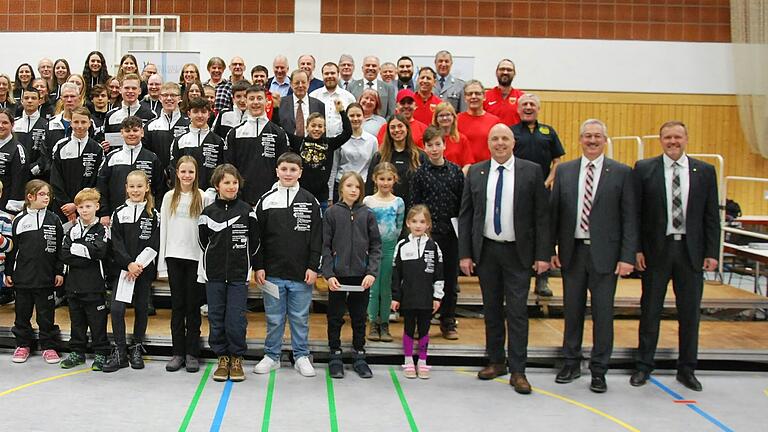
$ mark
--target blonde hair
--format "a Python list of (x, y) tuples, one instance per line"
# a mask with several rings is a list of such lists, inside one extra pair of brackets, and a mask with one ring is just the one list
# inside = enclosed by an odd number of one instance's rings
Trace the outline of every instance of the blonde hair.
[(380, 162), (374, 169), (372, 173), (372, 179), (374, 186), (374, 192), (378, 192), (378, 188), (376, 185), (376, 181), (377, 177), (384, 173), (388, 173), (392, 175), (395, 183), (399, 183), (399, 175), (395, 167), (392, 163), (388, 162)]
[(84, 188), (75, 195), (74, 200), (74, 204), (77, 206), (86, 201), (92, 201), (99, 202), (101, 196), (97, 189), (93, 188)]
[[(144, 171), (140, 170), (132, 170), (126, 177), (126, 187), (128, 179), (133, 176), (142, 178), (147, 186), (147, 190), (144, 198), (146, 202), (145, 208), (149, 216), (153, 216), (154, 204), (154, 199), (151, 191), (149, 178)], [(127, 197), (127, 191), (126, 193), (126, 199)]]
[(456, 142), (459, 142), (460, 137), (459, 132), (457, 126), (457, 114), (453, 105), (447, 102), (440, 102), (435, 108), (433, 116), (432, 125), (436, 127), (440, 128), (438, 121), (438, 115), (443, 112), (446, 111), (450, 112), (453, 116), (452, 124), (449, 132), (449, 136)]
[(415, 216), (419, 214), (423, 214), (426, 220), (427, 224), (427, 228), (426, 233), (431, 235), (432, 222), (431, 213), (426, 205), (418, 204), (411, 207), (407, 214), (405, 221), (407, 226), (407, 222), (411, 220)]
[(198, 165), (196, 159), (189, 155), (184, 155), (177, 162), (175, 171), (177, 176), (175, 181), (170, 206), (171, 215), (174, 215), (176, 211), (181, 198), (182, 190), (180, 182), (178, 179), (178, 171), (183, 163), (189, 163), (193, 165), (195, 169), (195, 176), (192, 187), (192, 201), (190, 205), (189, 213), (191, 217), (196, 218), (200, 215), (203, 209), (203, 205), (202, 198), (199, 192), (199, 176)]
[(360, 193), (355, 201), (355, 204), (360, 203), (363, 198), (363, 192), (365, 189), (365, 183), (362, 178), (357, 172), (353, 171), (348, 171), (343, 174), (339, 182), (339, 196), (342, 201), (342, 189), (345, 182), (350, 178), (354, 178), (357, 182), (360, 189)]

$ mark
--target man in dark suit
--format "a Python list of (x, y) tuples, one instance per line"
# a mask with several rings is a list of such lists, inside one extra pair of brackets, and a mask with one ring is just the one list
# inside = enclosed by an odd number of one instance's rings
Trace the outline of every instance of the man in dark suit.
[(379, 95), (381, 103), (378, 114), (388, 119), (395, 111), (395, 98), (396, 92), (393, 86), (379, 79), (378, 79), (380, 60), (375, 56), (368, 56), (364, 58), (362, 67), (363, 79), (354, 81), (347, 88), (355, 97), (358, 100), (365, 89), (371, 88), (377, 91)]
[(525, 374), (528, 336), (527, 302), (531, 267), (538, 273), (548, 270), (550, 255), (548, 205), (541, 170), (537, 164), (513, 157), (514, 136), (508, 126), (498, 123), (490, 129), (488, 141), (492, 159), (474, 164), (469, 169), (465, 182), (459, 219), (459, 253), (461, 270), (469, 276), (475, 268), (480, 281), (483, 300), (486, 332), (486, 349), (490, 364), (477, 374), (480, 379), (489, 380), (507, 373), (504, 344), (507, 335), (508, 366), (511, 373), (510, 383), (518, 393), (527, 394), (532, 391)]
[(607, 158), (603, 154), (607, 139), (607, 131), (603, 122), (591, 118), (582, 124), (580, 130), (581, 158), (559, 165), (550, 199), (550, 209), (553, 244), (558, 246), (557, 254), (553, 254), (551, 262), (553, 268), (562, 268), (565, 326), (563, 346), (564, 366), (556, 377), (556, 383), (570, 383), (581, 375), (580, 363), (587, 292), (590, 292), (593, 327), (593, 347), (590, 358), (591, 381), (590, 390), (601, 394), (607, 390), (605, 377), (613, 346), (613, 307), (617, 277), (627, 275), (633, 270), (637, 248), (636, 213), (634, 192), (630, 167)]
[(686, 125), (678, 121), (670, 121), (660, 127), (660, 138), (663, 154), (657, 157), (638, 161), (633, 171), (640, 218), (640, 247), (636, 259), (636, 269), (643, 271), (640, 326), (636, 370), (629, 379), (632, 386), (640, 386), (646, 383), (654, 366), (654, 358), (659, 334), (660, 318), (669, 280), (672, 279), (675, 293), (679, 327), (679, 355), (677, 363), (677, 380), (693, 391), (701, 391), (702, 387), (694, 374), (697, 363), (698, 335), (704, 271), (713, 271), (718, 267), (720, 225), (716, 174), (713, 165), (688, 157), (685, 152), (688, 140)]
[(292, 94), (282, 98), (279, 105), (279, 118), (280, 124), (286, 132), (300, 136), (304, 136), (306, 131), (306, 121), (310, 113), (318, 112), (324, 115), (325, 111), (325, 105), (320, 101), (307, 95), (308, 83), (308, 76), (305, 71), (298, 69), (291, 72), (291, 78)]

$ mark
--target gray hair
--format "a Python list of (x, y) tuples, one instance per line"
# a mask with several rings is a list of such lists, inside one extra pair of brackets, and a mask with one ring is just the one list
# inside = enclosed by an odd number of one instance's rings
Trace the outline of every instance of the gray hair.
[(581, 137), (584, 133), (587, 126), (594, 124), (598, 125), (601, 127), (603, 134), (607, 139), (608, 136), (607, 127), (603, 121), (596, 119), (586, 119), (581, 125), (579, 130), (579, 134)]
[(441, 50), (436, 53), (435, 58), (434, 60), (437, 61), (438, 57), (439, 57), (443, 55), (448, 55), (451, 60), (453, 60), (452, 55), (449, 51), (445, 50)]
[(531, 100), (536, 104), (538, 108), (541, 108), (541, 101), (539, 97), (535, 94), (531, 93), (524, 93), (523, 95), (519, 97), (517, 102), (518, 104), (518, 110), (522, 110), (522, 102), (526, 100)]
[(474, 79), (470, 79), (465, 82), (464, 89), (465, 93), (468, 87), (472, 85), (478, 85), (484, 90), (485, 88), (482, 83), (481, 81)]
[(62, 83), (61, 92), (62, 93), (67, 90), (72, 90), (76, 93), (79, 94), (79, 90), (77, 85), (75, 83), (67, 82), (63, 84)]
[(342, 54), (339, 59), (338, 63), (340, 64), (344, 62), (344, 61), (348, 61), (352, 63), (353, 65), (355, 64), (354, 59), (351, 55), (347, 54)]

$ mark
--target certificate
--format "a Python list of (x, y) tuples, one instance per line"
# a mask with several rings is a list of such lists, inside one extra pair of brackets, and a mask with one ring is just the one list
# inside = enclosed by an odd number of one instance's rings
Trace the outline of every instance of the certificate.
[(105, 141), (108, 141), (110, 147), (121, 147), (125, 145), (125, 141), (120, 132), (115, 133), (114, 132), (110, 133), (105, 133)]
[(127, 276), (128, 272), (122, 269), (118, 282), (117, 291), (115, 295), (115, 300), (120, 301), (126, 303), (131, 303), (133, 295), (134, 289), (135, 280), (128, 280)]
[(279, 289), (277, 285), (267, 280), (266, 280), (264, 284), (260, 286), (262, 292), (268, 294), (276, 299), (280, 299), (279, 293)]
[(361, 292), (364, 291), (363, 287), (359, 285), (345, 285), (341, 284), (338, 289), (337, 291), (357, 292)]

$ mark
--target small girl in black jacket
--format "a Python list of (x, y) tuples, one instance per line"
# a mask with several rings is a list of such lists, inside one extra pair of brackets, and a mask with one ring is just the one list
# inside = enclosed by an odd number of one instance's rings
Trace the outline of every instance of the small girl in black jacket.
[[(141, 354), (145, 351), (142, 345), (148, 321), (148, 307), (149, 290), (156, 273), (155, 261), (159, 250), (159, 216), (154, 207), (154, 202), (146, 173), (141, 170), (133, 170), (126, 178), (126, 192), (128, 199), (116, 209), (111, 218), (111, 231), (114, 262), (120, 271), (111, 303), (111, 318), (113, 334), (116, 346), (103, 368), (103, 372), (113, 372), (130, 365), (134, 369), (142, 369), (145, 365)], [(135, 313), (132, 345), (129, 360), (126, 337), (125, 320), (126, 305), (130, 303), (127, 299), (119, 300), (125, 286), (133, 283), (132, 301)]]
[[(373, 285), (377, 274), (381, 257), (381, 241), (376, 218), (369, 208), (361, 203), (365, 183), (357, 172), (347, 172), (342, 177), (339, 184), (340, 201), (326, 211), (324, 219), (322, 273), (327, 280), (330, 289), (327, 313), (328, 324), (327, 331), (330, 349), (329, 370), (331, 377), (340, 379), (344, 377), (340, 336), (346, 310), (348, 307), (352, 323), (355, 356), (353, 367), (361, 378), (372, 378), (371, 370), (365, 361), (365, 339), (366, 317), (369, 295), (368, 289)], [(340, 285), (361, 286), (362, 291), (339, 291)]]
[(34, 333), (30, 323), (33, 309), (36, 309), (36, 319), (39, 329), (39, 342), (44, 360), (48, 363), (55, 364), (61, 360), (56, 350), (59, 329), (54, 323), (55, 310), (54, 287), (60, 287), (63, 283), (63, 265), (59, 258), (63, 230), (58, 216), (46, 209), (50, 201), (51, 186), (41, 180), (33, 180), (27, 183), (25, 190), (25, 209), (13, 219), (11, 239), (14, 248), (6, 256), (5, 285), (14, 288), (16, 292), (15, 321), (12, 331), (16, 339), (17, 347), (12, 357), (14, 363), (22, 363), (27, 360), (34, 337)]
[[(427, 235), (431, 227), (431, 214), (425, 205), (415, 205), (409, 211), (406, 218), (406, 224), (411, 234), (397, 244), (395, 251), (392, 278), (392, 310), (399, 310), (404, 319), (403, 347), (405, 356), (404, 373), (407, 378), (429, 378), (429, 367), (426, 363), (431, 315), (438, 310), (443, 294), (443, 262), (442, 253), (438, 245)], [(414, 332), (418, 325), (418, 335), (419, 359), (418, 364), (414, 365), (413, 358)]]

